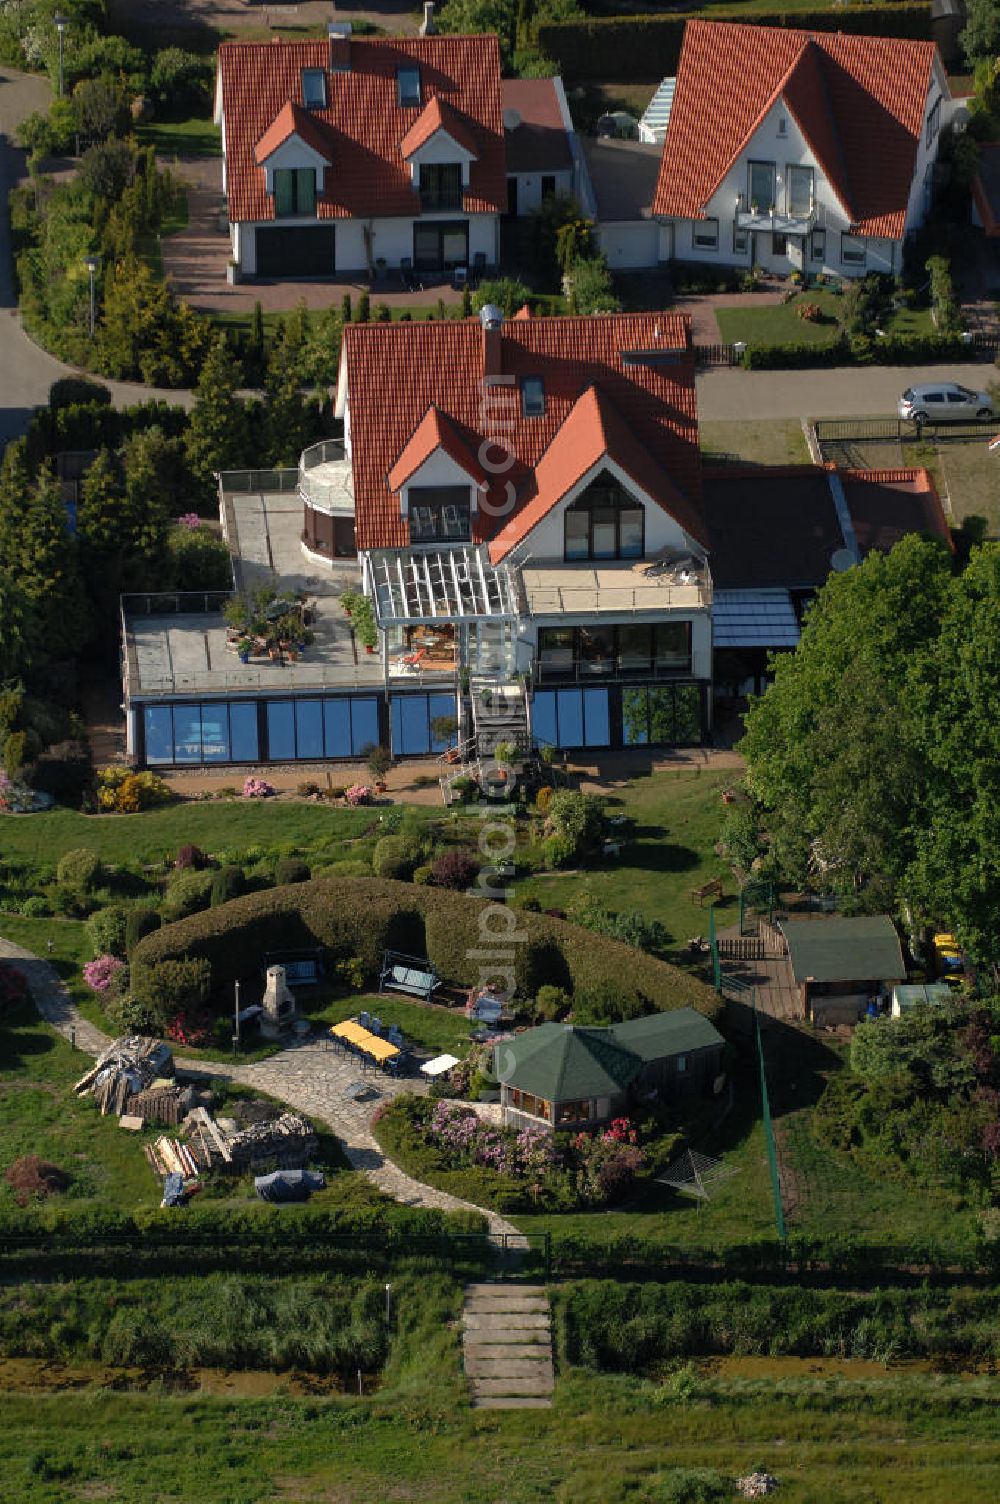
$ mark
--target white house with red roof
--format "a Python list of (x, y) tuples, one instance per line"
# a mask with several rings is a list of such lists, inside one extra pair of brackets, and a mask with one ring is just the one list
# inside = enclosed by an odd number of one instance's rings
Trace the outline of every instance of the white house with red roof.
[(922, 223), (930, 203), (941, 130), (953, 105), (937, 46), (928, 42), (694, 20), (687, 22), (652, 211), (660, 226), (659, 258), (789, 273), (859, 276), (871, 271), (896, 274), (901, 270), (903, 241)]
[(243, 276), (280, 279), (368, 274), (391, 268), (439, 274), (461, 266), (491, 268), (499, 263), (499, 215), (507, 210), (507, 185), (498, 42), (495, 36), (395, 38), (355, 38), (349, 22), (331, 23), (327, 40), (222, 43), (220, 48), (214, 117), (222, 132), (223, 167), (233, 258)]

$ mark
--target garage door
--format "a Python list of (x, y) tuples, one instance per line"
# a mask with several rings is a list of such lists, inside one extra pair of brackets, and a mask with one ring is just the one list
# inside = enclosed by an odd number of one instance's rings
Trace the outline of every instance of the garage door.
[(313, 276), (332, 276), (335, 268), (335, 226), (331, 225), (271, 228), (258, 227), (256, 231), (257, 276), (283, 279)]

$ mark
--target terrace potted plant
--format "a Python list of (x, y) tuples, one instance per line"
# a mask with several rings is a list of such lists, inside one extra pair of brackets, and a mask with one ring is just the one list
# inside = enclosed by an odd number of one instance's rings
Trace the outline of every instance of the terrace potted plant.
[[(451, 738), (457, 734), (459, 727), (458, 721), (454, 716), (444, 715), (432, 718), (430, 728), (433, 739), (437, 742), (450, 742)], [(448, 762), (459, 762), (458, 748), (448, 746), (444, 754), (445, 758)]]
[(502, 783), (507, 781), (510, 768), (516, 754), (516, 748), (512, 742), (503, 740), (497, 742), (494, 748), (494, 756), (497, 763), (497, 780)]
[(253, 647), (253, 641), (248, 637), (243, 637), (237, 642), (236, 649), (239, 661), (243, 664), (248, 664)]
[(393, 765), (393, 758), (391, 752), (386, 748), (374, 744), (366, 749), (368, 768), (377, 792), (386, 792), (385, 775)]

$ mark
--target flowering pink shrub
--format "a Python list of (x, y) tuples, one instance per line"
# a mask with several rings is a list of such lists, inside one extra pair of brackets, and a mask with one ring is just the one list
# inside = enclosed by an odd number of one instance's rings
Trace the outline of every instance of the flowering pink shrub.
[(206, 1013), (193, 1014), (180, 1012), (172, 1019), (166, 1029), (166, 1037), (173, 1042), (190, 1047), (197, 1048), (210, 1044), (212, 1040), (211, 1017)]
[(557, 1166), (558, 1157), (550, 1136), (542, 1129), (527, 1128), (519, 1131), (483, 1123), (471, 1108), (442, 1101), (436, 1105), (428, 1125), (428, 1137), (453, 1153), (460, 1161), (482, 1165), (503, 1174), (519, 1177), (536, 1177)]
[(202, 525), (202, 519), (196, 512), (188, 512), (176, 518), (177, 525), (194, 530)]
[(373, 790), (368, 785), (351, 785), (345, 789), (345, 797), (349, 806), (356, 807), (371, 804), (373, 796)]
[(123, 961), (107, 953), (84, 965), (83, 970), (83, 979), (93, 991), (103, 995), (109, 990), (116, 975), (123, 967)]
[(274, 786), (264, 779), (251, 776), (246, 778), (243, 789), (243, 798), (264, 798), (272, 796), (276, 793)]

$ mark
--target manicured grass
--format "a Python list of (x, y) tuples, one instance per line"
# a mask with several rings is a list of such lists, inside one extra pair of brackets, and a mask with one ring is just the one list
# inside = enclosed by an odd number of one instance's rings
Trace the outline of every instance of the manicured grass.
[(518, 893), (538, 899), (544, 908), (566, 908), (578, 895), (589, 893), (610, 910), (635, 909), (665, 925), (672, 943), (682, 947), (687, 939), (706, 930), (708, 910), (691, 901), (690, 890), (722, 875), (726, 896), (718, 907), (723, 924), (734, 907), (735, 884), (722, 861), (712, 851), (723, 822), (722, 790), (740, 779), (738, 770), (704, 771), (680, 769), (633, 777), (625, 786), (608, 794), (605, 801), (609, 811), (626, 813), (635, 824), (621, 856), (593, 871), (531, 875), (516, 883)]
[(154, 121), (139, 126), (137, 130), (138, 139), (142, 145), (152, 145), (160, 157), (217, 156), (221, 155), (221, 131), (208, 119), (197, 116), (180, 122)]
[(858, 1380), (803, 1377), (714, 1378), (686, 1365), (663, 1383), (571, 1371), (557, 1383), (555, 1408), (485, 1414), (470, 1409), (458, 1368), (456, 1340), (442, 1323), (406, 1344), (384, 1387), (372, 1397), (290, 1397), (239, 1401), (173, 1393), (126, 1394), (106, 1390), (58, 1395), (6, 1395), (0, 1450), (7, 1504), (39, 1504), (74, 1499), (129, 1501), (148, 1497), (152, 1478), (157, 1499), (195, 1504), (268, 1504), (278, 1497), (304, 1504), (355, 1504), (385, 1496), (412, 1504), (534, 1504), (541, 1498), (560, 1504), (641, 1504), (734, 1498), (731, 1479), (762, 1464), (779, 1477), (782, 1504), (991, 1504), (1000, 1490), (1000, 1451), (994, 1422), (1000, 1386), (995, 1378), (910, 1374)]
[(331, 1026), (346, 1019), (355, 1018), (362, 1010), (378, 1017), (384, 1025), (396, 1024), (402, 1032), (406, 1041), (435, 1052), (463, 1055), (468, 1047), (470, 1026), (463, 1010), (421, 1005), (389, 994), (351, 995), (325, 999), (300, 993), (299, 1010), (318, 1024)]
[[(810, 287), (785, 304), (748, 304), (735, 307), (719, 307), (714, 311), (723, 343), (740, 341), (757, 346), (789, 343), (830, 344), (838, 337), (843, 295), (821, 288)], [(934, 331), (928, 309), (912, 310), (903, 309), (893, 314), (886, 326), (886, 332), (895, 335), (931, 335)], [(816, 323), (800, 317), (797, 310), (805, 304), (818, 304), (824, 312), (824, 321)]]
[(794, 419), (778, 419), (769, 421), (748, 422), (742, 421), (701, 421), (700, 426), (700, 447), (705, 462), (711, 464), (734, 461), (742, 464), (768, 465), (809, 464), (810, 458), (801, 423)]
[[(988, 442), (1000, 429), (1000, 419), (993, 426), (984, 425), (982, 439), (940, 442), (935, 447), (936, 463), (933, 467), (942, 492), (948, 496), (955, 519), (959, 522), (972, 514), (988, 518), (990, 536), (996, 538), (1000, 533), (1000, 455), (989, 450)], [(912, 462), (927, 465), (927, 459), (921, 458)]]

